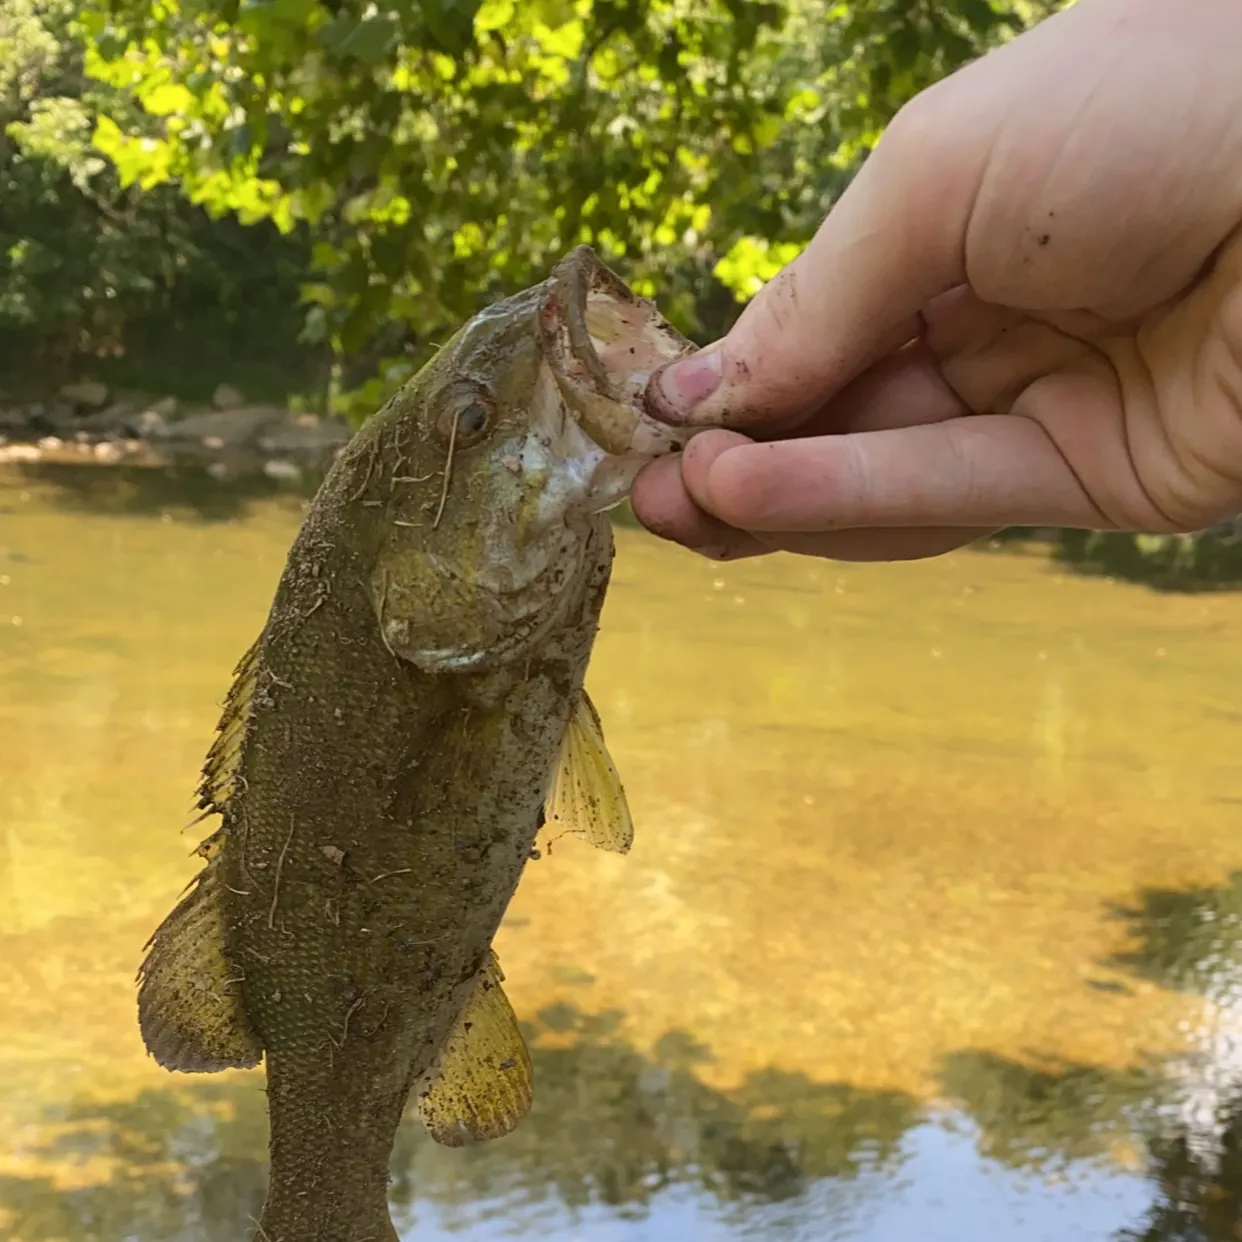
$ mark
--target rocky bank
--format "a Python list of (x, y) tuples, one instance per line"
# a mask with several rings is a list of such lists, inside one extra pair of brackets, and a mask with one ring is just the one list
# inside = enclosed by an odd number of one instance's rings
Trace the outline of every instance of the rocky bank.
[(161, 466), (196, 463), (221, 480), (259, 473), (272, 477), (292, 479), (323, 472), (350, 439), (352, 429), (342, 420), (298, 412), (279, 405), (252, 403), (232, 385), (219, 384), (209, 405), (186, 405), (174, 397), (111, 389), (97, 380), (87, 379), (68, 384), (48, 399), (15, 401), (0, 393), (0, 461), (66, 461)]

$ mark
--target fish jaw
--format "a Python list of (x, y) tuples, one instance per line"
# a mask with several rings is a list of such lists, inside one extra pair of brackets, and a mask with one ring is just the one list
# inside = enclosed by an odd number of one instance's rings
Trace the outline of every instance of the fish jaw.
[(647, 415), (642, 397), (654, 370), (695, 350), (693, 344), (670, 324), (652, 303), (635, 295), (587, 246), (579, 246), (553, 269), (539, 316), (544, 355), (570, 415), (590, 446), (565, 444), (573, 459), (590, 470), (587, 503), (590, 512), (601, 512), (625, 500), (639, 471), (654, 458), (679, 451), (693, 432), (671, 428)]

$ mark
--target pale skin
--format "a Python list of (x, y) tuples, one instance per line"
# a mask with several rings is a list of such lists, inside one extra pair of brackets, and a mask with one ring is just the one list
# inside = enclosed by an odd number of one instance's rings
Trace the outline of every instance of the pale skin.
[(1157, 532), (1194, 531), (1242, 511), (1242, 3), (1231, 0), (1084, 0), (942, 82), (906, 106), (804, 252), (756, 295), (727, 337), (656, 375), (652, 411), (674, 424), (719, 428), (695, 436), (681, 457), (655, 461), (638, 479), (632, 499), (639, 519), (656, 533), (721, 560), (782, 550), (847, 560), (900, 560), (939, 554), (1007, 525)]

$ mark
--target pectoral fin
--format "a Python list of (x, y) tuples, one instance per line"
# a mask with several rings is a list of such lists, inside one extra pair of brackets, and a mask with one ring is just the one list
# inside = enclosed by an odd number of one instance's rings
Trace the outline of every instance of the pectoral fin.
[(584, 838), (597, 847), (619, 853), (627, 853), (633, 843), (633, 826), (628, 805), (618, 772), (607, 750), (598, 713), (584, 690), (563, 739), (559, 762), (545, 806), (545, 817), (549, 824), (559, 825), (567, 832)]
[(239, 988), (241, 974), (230, 963), (225, 954), (223, 913), (220, 902), (220, 832), (207, 840), (198, 852), (209, 861), (180, 902), (159, 926), (146, 946), (147, 954), (138, 975), (138, 1005), (140, 1030), (149, 1053), (164, 1069), (188, 1072), (215, 1072), (230, 1068), (249, 1068), (259, 1064), (263, 1049), (247, 1021)]
[(503, 974), (493, 952), (487, 965), (481, 970), (473, 994), (447, 1040), (434, 1069), (422, 1080), (416, 1091), (418, 1113), (425, 1128), (436, 1142), (452, 1147), (500, 1137), (512, 1131), (529, 1110), (533, 1097), (533, 1072), (529, 1055), (512, 1009), (501, 985)]

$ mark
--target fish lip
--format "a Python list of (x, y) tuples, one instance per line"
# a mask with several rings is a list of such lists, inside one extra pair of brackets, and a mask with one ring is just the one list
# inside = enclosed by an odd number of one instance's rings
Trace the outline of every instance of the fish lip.
[(573, 359), (581, 366), (600, 395), (617, 399), (617, 395), (595, 347), (586, 324), (587, 303), (591, 291), (607, 292), (623, 302), (634, 304), (637, 299), (629, 288), (598, 256), (589, 246), (581, 245), (576, 247), (554, 267), (550, 279), (552, 289), (545, 303), (545, 310), (558, 310), (569, 339), (569, 349)]
[(638, 400), (619, 391), (599, 354), (587, 324), (588, 304), (592, 294), (603, 294), (625, 306), (640, 307), (653, 316), (659, 332), (680, 347), (692, 349), (692, 345), (629, 288), (627, 284), (603, 262), (590, 246), (578, 245), (556, 264), (545, 284), (543, 299), (538, 315), (543, 352), (571, 416), (599, 449), (617, 457), (648, 448), (635, 443), (641, 426), (649, 425), (656, 433), (641, 436), (653, 445), (652, 455), (679, 449), (685, 434), (651, 422)]

